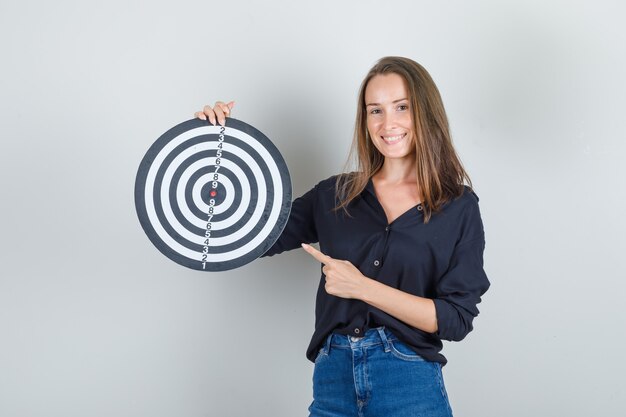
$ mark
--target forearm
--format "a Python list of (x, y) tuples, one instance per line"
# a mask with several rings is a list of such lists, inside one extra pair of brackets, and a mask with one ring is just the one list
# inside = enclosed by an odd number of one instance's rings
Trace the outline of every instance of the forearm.
[(386, 285), (372, 279), (366, 277), (364, 282), (362, 294), (358, 298), (415, 328), (419, 329), (428, 333), (435, 333), (437, 330), (437, 321), (435, 305), (432, 299), (416, 296)]
[(302, 248), (325, 266), (321, 269), (325, 276), (325, 289), (328, 294), (344, 298), (359, 299), (381, 310), (413, 327), (429, 333), (434, 333), (438, 330), (436, 310), (434, 300), (416, 296), (386, 285), (364, 276), (353, 264), (348, 261), (334, 259), (309, 245), (303, 243)]

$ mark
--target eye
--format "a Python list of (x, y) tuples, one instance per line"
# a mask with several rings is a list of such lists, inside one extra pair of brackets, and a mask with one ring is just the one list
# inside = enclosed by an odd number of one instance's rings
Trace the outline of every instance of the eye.
[(375, 108), (371, 110), (370, 109), (369, 114), (380, 114), (381, 112), (381, 110), (377, 108)]
[(406, 104), (402, 104), (398, 106), (398, 110), (403, 111), (410, 109), (408, 108), (410, 107)]

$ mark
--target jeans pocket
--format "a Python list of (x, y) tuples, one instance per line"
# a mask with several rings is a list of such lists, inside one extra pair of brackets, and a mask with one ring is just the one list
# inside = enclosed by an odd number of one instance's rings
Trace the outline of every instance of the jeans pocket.
[(391, 353), (396, 357), (402, 360), (407, 361), (412, 361), (416, 362), (420, 361), (422, 362), (426, 360), (414, 351), (407, 345), (403, 343), (398, 340), (389, 341)]
[(325, 357), (329, 356), (328, 355), (325, 350), (325, 348), (323, 345), (319, 350), (314, 362), (317, 363), (322, 359)]

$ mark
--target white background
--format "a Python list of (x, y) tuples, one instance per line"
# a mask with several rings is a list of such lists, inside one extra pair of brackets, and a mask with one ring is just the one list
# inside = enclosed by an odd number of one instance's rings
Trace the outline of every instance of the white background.
[(444, 375), (455, 415), (489, 417), (622, 415), (625, 407), (624, 237), (626, 230), (625, 146), (626, 72), (624, 4), (618, 1), (286, 1), (244, 2), (144, 1), (0, 1), (0, 416), (304, 416), (311, 399), (312, 364), (303, 356), (313, 330), (314, 298), (320, 266), (300, 250), (258, 261), (231, 272), (211, 274), (185, 269), (162, 256), (147, 239), (136, 217), (133, 198), (136, 169), (155, 138), (209, 102), (236, 99), (234, 116), (257, 127), (274, 141), (288, 162), (296, 196), (342, 169), (352, 136), (358, 86), (370, 66), (383, 55), (406, 55), (426, 66), (439, 86), (450, 118), (454, 141), (478, 192), (487, 236), (486, 269), (493, 285), (481, 305), (474, 331), (461, 343), (446, 343)]

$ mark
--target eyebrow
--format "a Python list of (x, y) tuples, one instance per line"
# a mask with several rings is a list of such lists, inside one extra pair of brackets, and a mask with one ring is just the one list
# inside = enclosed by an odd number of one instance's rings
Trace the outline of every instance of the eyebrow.
[[(381, 104), (379, 103), (370, 103), (365, 105), (367, 106), (365, 107), (372, 106), (377, 106)], [(397, 100), (396, 100), (392, 102), (394, 104), (401, 101), (408, 100), (407, 98), (402, 98)]]

